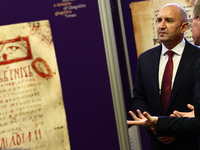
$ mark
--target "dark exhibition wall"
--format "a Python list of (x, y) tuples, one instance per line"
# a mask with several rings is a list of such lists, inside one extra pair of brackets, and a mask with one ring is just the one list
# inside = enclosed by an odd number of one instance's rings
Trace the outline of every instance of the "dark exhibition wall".
[[(25, 22), (29, 22), (43, 20), (49, 20), (54, 44), (60, 76), (68, 126), (70, 142), (72, 150), (119, 150), (120, 148), (114, 110), (110, 83), (107, 64), (104, 44), (101, 25), (98, 3), (96, 0), (56, 0), (52, 1), (44, 0), (30, 0), (26, 1), (22, 0), (7, 0), (1, 2), (0, 9), (1, 10), (0, 17), (1, 18), (0, 25), (6, 25)], [(129, 117), (127, 112), (131, 108), (129, 104), (131, 96), (130, 85), (128, 78), (128, 74), (127, 70), (122, 37), (117, 0), (110, 0), (117, 45), (117, 50), (119, 58), (119, 63), (121, 74), (127, 117)], [(132, 77), (134, 86), (134, 82), (137, 59), (131, 14), (129, 4), (137, 0), (121, 0), (121, 4), (127, 43), (129, 57)], [(141, 127), (141, 134), (143, 150), (149, 150), (148, 137), (145, 130)], [(68, 7), (60, 4), (66, 2), (72, 2)]]

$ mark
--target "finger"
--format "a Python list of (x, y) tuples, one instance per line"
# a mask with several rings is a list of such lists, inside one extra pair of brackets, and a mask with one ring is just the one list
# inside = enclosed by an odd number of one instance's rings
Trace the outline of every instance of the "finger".
[(151, 127), (155, 128), (156, 123), (157, 125), (158, 117), (157, 116), (153, 116), (153, 117), (147, 112), (145, 112), (143, 113), (144, 117), (148, 120), (145, 122), (148, 122), (148, 126)]
[(194, 110), (194, 106), (190, 104), (187, 104), (187, 106), (190, 110)]
[(129, 111), (129, 113), (132, 117), (133, 112), (131, 111)]
[(159, 140), (164, 144), (168, 144), (171, 140), (171, 138), (167, 137), (158, 137)]
[(133, 119), (135, 115), (134, 114), (132, 111), (129, 111), (129, 115), (130, 114)]
[(179, 112), (175, 110), (173, 113), (175, 116), (181, 118), (182, 116), (183, 115)]
[(138, 120), (139, 118), (135, 116), (135, 114), (131, 111), (129, 111), (129, 113), (134, 120)]
[(150, 121), (152, 121), (152, 117), (151, 116), (148, 112), (144, 112), (143, 115), (143, 116), (149, 120)]
[(164, 144), (169, 144), (176, 140), (176, 138), (174, 137), (158, 137), (158, 141), (159, 140)]
[(174, 137), (170, 137), (166, 139), (164, 143), (165, 145), (166, 143), (166, 145), (171, 143), (176, 139)]
[(171, 114), (170, 117), (177, 117), (173, 114)]
[(135, 122), (136, 121), (127, 120), (127, 125), (136, 125)]
[(127, 120), (127, 124), (130, 125), (134, 125), (133, 121), (131, 121)]
[(165, 142), (167, 137), (158, 137), (158, 140), (162, 141), (160, 142)]
[(138, 109), (137, 108), (137, 113), (140, 118), (143, 119), (144, 117), (140, 110)]
[(144, 122), (138, 121), (132, 121), (128, 120), (127, 123), (129, 125), (134, 125), (145, 126)]
[(150, 128), (152, 132), (156, 135), (156, 129), (152, 127)]

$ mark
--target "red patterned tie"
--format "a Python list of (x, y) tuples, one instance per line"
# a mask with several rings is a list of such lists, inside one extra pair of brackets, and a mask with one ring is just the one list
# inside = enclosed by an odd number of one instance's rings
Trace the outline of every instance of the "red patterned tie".
[(169, 102), (171, 94), (171, 85), (172, 81), (173, 67), (173, 62), (172, 57), (174, 53), (173, 51), (168, 51), (170, 50), (167, 51), (168, 57), (168, 62), (167, 62), (163, 76), (162, 84), (161, 89), (161, 100), (162, 108), (164, 115), (166, 115)]

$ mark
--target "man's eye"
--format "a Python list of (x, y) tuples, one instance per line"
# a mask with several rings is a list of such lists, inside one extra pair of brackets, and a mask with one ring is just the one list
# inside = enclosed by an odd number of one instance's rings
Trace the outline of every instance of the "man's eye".
[(172, 22), (172, 20), (170, 19), (165, 20), (168, 22)]
[(156, 23), (157, 21), (157, 23), (162, 21), (162, 19), (157, 19)]

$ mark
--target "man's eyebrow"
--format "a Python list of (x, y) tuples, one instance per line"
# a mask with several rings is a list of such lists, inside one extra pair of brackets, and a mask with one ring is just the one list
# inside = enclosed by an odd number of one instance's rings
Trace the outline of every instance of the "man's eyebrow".
[(168, 19), (173, 20), (173, 18), (171, 17), (157, 17), (157, 19), (162, 19), (167, 20), (165, 19), (170, 20)]

